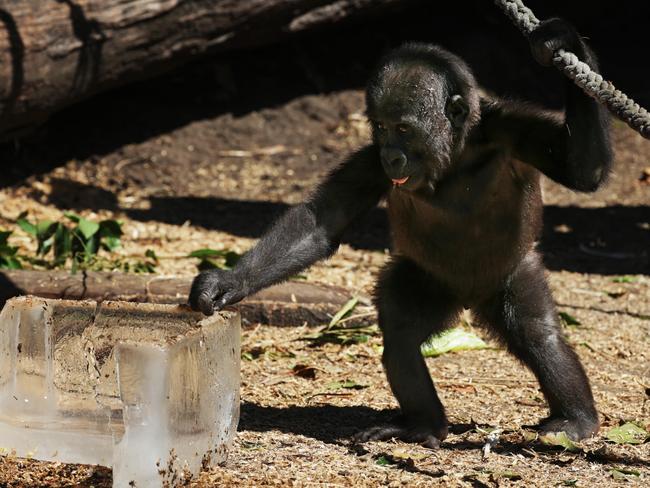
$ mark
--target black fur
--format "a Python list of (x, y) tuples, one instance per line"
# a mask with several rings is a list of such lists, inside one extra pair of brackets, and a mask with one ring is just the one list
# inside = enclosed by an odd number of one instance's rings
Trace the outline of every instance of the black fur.
[[(606, 110), (581, 93), (567, 79), (567, 106), (564, 120), (527, 105), (481, 98), (471, 71), (462, 60), (438, 47), (410, 43), (388, 55), (371, 78), (367, 91), (368, 116), (373, 126), (373, 144), (356, 153), (330, 175), (309, 200), (286, 213), (232, 271), (208, 271), (195, 278), (190, 297), (191, 306), (208, 314), (283, 279), (336, 251), (344, 229), (386, 197), (393, 240), (393, 259), (379, 278), (375, 301), (385, 345), (383, 360), (390, 385), (402, 412), (392, 425), (375, 427), (359, 434), (358, 440), (398, 438), (436, 447), (447, 435), (447, 418), (418, 347), (425, 338), (452, 325), (462, 308), (471, 308), (476, 318), (537, 376), (550, 407), (550, 416), (539, 425), (543, 431), (564, 431), (575, 440), (597, 432), (598, 420), (588, 380), (578, 359), (562, 337), (556, 311), (535, 246), (541, 227), (542, 205), (539, 178), (542, 173), (570, 188), (593, 192), (608, 176), (612, 160)], [(540, 62), (548, 65), (553, 50), (562, 47), (577, 53), (597, 70), (595, 57), (569, 24), (557, 18), (542, 23), (530, 37), (533, 53)]]

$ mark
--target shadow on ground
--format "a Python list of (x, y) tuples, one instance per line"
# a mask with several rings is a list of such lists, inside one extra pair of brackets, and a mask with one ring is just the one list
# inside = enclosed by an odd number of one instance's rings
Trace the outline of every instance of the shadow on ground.
[[(595, 208), (569, 207), (550, 205), (545, 207), (543, 233), (540, 246), (548, 269), (611, 275), (634, 274), (650, 274), (650, 206), (611, 206)], [(207, 197), (150, 197), (150, 209), (123, 209), (130, 218), (141, 221), (155, 221), (178, 225), (187, 221), (207, 229), (221, 231), (240, 237), (259, 238), (277, 217), (289, 208), (286, 204), (266, 201), (238, 200)], [(119, 210), (118, 204), (113, 194), (103, 189), (66, 180), (52, 179), (52, 194), (47, 196), (48, 202), (62, 209)], [(343, 241), (358, 249), (381, 251), (390, 247), (388, 222), (385, 209), (375, 208), (346, 234)]]
[[(389, 422), (396, 414), (398, 410), (388, 409), (379, 411), (363, 406), (335, 406), (331, 405), (266, 407), (244, 401), (241, 406), (241, 415), (238, 430), (242, 431), (265, 432), (276, 430), (284, 433), (305, 436), (327, 443), (344, 446), (357, 455), (362, 455), (367, 453), (363, 446), (354, 444), (350, 439), (360, 430), (376, 425)], [(517, 441), (509, 440), (506, 435), (493, 450), (498, 453), (516, 453), (530, 455), (523, 450), (531, 448), (531, 443), (525, 440)], [(443, 449), (463, 451), (481, 451), (484, 441), (471, 441), (460, 439), (443, 442)], [(632, 455), (628, 457), (619, 457), (618, 463), (626, 465), (648, 467), (649, 463)], [(450, 426), (450, 432), (459, 435), (470, 431), (478, 426), (469, 424), (455, 424)], [(597, 452), (587, 454), (593, 462), (608, 463), (612, 461)], [(557, 448), (534, 443), (535, 450), (539, 452), (557, 452)], [(440, 476), (436, 473), (422, 472), (431, 476)]]
[(310, 437), (327, 443), (344, 444), (356, 433), (363, 428), (376, 424), (389, 421), (391, 417), (395, 415), (396, 410), (379, 411), (363, 406), (340, 407), (331, 405), (272, 407), (266, 407), (248, 402), (242, 402), (239, 430), (262, 432), (273, 430)]
[[(565, 207), (551, 205), (545, 207), (545, 222), (541, 245), (547, 267), (552, 270), (562, 270), (613, 275), (628, 274), (650, 274), (650, 231), (647, 227), (649, 223), (650, 206), (612, 206), (597, 208)], [(262, 201), (231, 200), (218, 198), (178, 197), (150, 198), (151, 208), (147, 210), (127, 210), (129, 217), (143, 221), (152, 220), (179, 225), (189, 220), (192, 224), (242, 237), (259, 238), (275, 218), (289, 207), (285, 204)], [(344, 242), (356, 248), (370, 250), (383, 250), (389, 248), (389, 230), (385, 210), (376, 208), (344, 237)]]

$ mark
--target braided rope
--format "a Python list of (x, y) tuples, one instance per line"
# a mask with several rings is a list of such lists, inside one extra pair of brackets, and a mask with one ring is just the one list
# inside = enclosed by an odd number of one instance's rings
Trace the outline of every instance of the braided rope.
[[(594, 71), (585, 63), (579, 60), (576, 54), (560, 49), (554, 53), (553, 64), (587, 94), (606, 106), (611, 112), (625, 122), (644, 137), (650, 139), (650, 113), (619, 90), (610, 82), (604, 79), (601, 75)], [(513, 22), (526, 37), (537, 27), (540, 22), (529, 8), (525, 6), (521, 0), (495, 0), (495, 2)]]

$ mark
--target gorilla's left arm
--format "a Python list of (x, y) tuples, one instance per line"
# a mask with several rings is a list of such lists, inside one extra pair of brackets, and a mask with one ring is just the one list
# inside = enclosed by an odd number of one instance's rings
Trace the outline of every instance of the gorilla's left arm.
[[(609, 114), (601, 104), (586, 95), (570, 80), (566, 79), (566, 106), (564, 119), (551, 113), (542, 111), (529, 106), (507, 102), (488, 103), (484, 107), (484, 127), (491, 137), (509, 147), (516, 158), (534, 166), (551, 179), (569, 188), (581, 191), (595, 191), (607, 178), (612, 164), (612, 152), (609, 137)], [(560, 19), (551, 19), (541, 23), (530, 35), (529, 39), (534, 56), (541, 65), (551, 65), (553, 52), (562, 48), (573, 52), (595, 70), (599, 69), (595, 56), (571, 25)]]

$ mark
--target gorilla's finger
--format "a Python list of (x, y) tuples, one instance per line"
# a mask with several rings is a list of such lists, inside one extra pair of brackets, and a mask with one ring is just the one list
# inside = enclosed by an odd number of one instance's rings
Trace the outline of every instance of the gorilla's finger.
[(198, 307), (202, 313), (208, 316), (212, 315), (215, 310), (215, 301), (212, 292), (208, 291), (203, 291), (198, 298)]
[(230, 305), (239, 301), (242, 299), (241, 293), (235, 290), (233, 290), (223, 294), (220, 298), (214, 301), (214, 310), (218, 311), (224, 308), (225, 306)]

